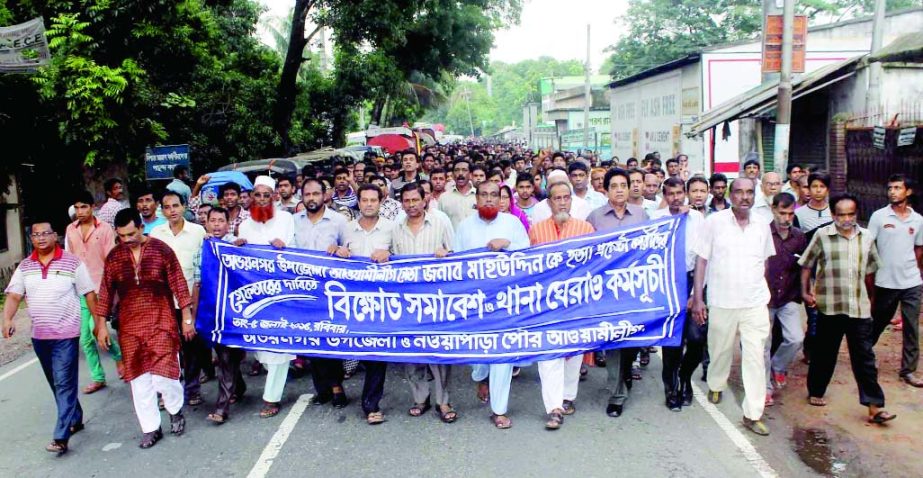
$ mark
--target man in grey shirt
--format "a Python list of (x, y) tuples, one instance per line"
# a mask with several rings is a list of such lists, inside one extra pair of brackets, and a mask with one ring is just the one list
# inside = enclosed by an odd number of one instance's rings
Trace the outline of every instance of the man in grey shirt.
[[(648, 220), (648, 216), (641, 207), (628, 203), (630, 178), (628, 173), (621, 169), (612, 169), (606, 173), (603, 183), (608, 198), (608, 202), (590, 213), (586, 220), (599, 232), (605, 232), (619, 227), (642, 223)], [(607, 415), (611, 417), (621, 416), (628, 393), (626, 378), (630, 378), (632, 361), (638, 352), (638, 348), (624, 348), (606, 350), (607, 385), (611, 393), (606, 410)]]
[(920, 270), (921, 259), (923, 255), (923, 217), (910, 207), (908, 199), (913, 192), (908, 180), (902, 173), (890, 176), (887, 186), (889, 205), (872, 214), (869, 224), (869, 231), (875, 236), (881, 262), (875, 277), (874, 299), (872, 312), (873, 322), (873, 339), (875, 344), (900, 305), (903, 322), (903, 341), (901, 367), (899, 373), (901, 380), (914, 387), (923, 387), (923, 379), (914, 375), (919, 361), (919, 316), (923, 281)]

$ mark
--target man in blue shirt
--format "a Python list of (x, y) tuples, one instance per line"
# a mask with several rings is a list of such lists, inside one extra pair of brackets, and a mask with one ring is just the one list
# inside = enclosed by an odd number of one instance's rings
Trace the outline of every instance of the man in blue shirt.
[[(476, 185), (476, 203), (477, 213), (469, 216), (460, 222), (456, 231), (454, 250), (458, 252), (482, 248), (486, 248), (491, 251), (512, 251), (529, 247), (530, 241), (522, 222), (517, 218), (509, 214), (499, 212), (500, 186), (493, 182), (485, 181)], [(479, 398), (486, 402), (487, 397), (485, 381), (489, 380), (489, 396), (492, 412), (492, 420), (497, 428), (506, 429), (511, 427), (511, 420), (506, 416), (513, 369), (513, 364), (475, 364), (472, 371), (472, 379), (479, 382)]]

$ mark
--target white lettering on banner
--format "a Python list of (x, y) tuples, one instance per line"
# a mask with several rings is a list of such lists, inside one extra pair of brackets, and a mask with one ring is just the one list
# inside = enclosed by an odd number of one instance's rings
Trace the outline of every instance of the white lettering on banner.
[[(188, 154), (175, 151), (170, 151), (169, 153), (163, 154), (148, 154), (146, 158), (150, 161), (167, 161), (174, 162), (188, 159)], [(166, 166), (169, 167), (173, 166)]]
[(244, 306), (251, 301), (254, 296), (266, 296), (279, 294), (282, 290), (281, 280), (264, 280), (243, 286), (235, 290), (228, 295), (232, 310), (238, 313), (242, 311)]
[(267, 272), (271, 273), (275, 272), (275, 264), (272, 260), (253, 257), (242, 256), (233, 254), (221, 254), (221, 262), (226, 267), (233, 270), (241, 270), (250, 271), (254, 270)]
[(644, 251), (652, 249), (663, 250), (667, 248), (670, 232), (669, 230), (658, 232), (659, 226), (650, 226), (644, 229), (644, 234), (630, 239), (621, 234), (614, 240), (601, 243), (596, 245), (596, 255), (604, 258), (609, 259), (616, 253), (624, 253), (630, 250), (640, 250)]
[(400, 299), (400, 294), (386, 292), (380, 288), (375, 292), (347, 292), (346, 288), (342, 283), (335, 281), (330, 281), (325, 284), (325, 290), (328, 300), (328, 313), (331, 320), (336, 316), (335, 312), (341, 312), (346, 320), (353, 318), (359, 322), (366, 320), (374, 321), (376, 316), (382, 322), (387, 318), (394, 320), (400, 320), (403, 310)]
[(300, 345), (314, 347), (319, 347), (321, 344), (320, 338), (314, 337), (292, 336), (275, 336), (255, 335), (245, 334), (241, 337), (246, 344), (261, 345), (269, 344), (274, 345), (286, 344), (291, 345)]
[(514, 276), (521, 271), (529, 275), (545, 272), (544, 261), (545, 254), (534, 254), (530, 255), (520, 252), (500, 253), (492, 257), (481, 258), (474, 260), (470, 260), (467, 264), (467, 278), (473, 280), (499, 279)]
[(568, 279), (561, 281), (555, 281), (548, 285), (545, 298), (545, 302), (549, 310), (555, 310), (560, 306), (567, 307), (578, 304), (589, 303), (590, 299), (596, 301), (601, 299), (603, 295), (603, 280), (601, 276), (588, 273), (583, 276)]
[(290, 290), (295, 290), (312, 291), (318, 289), (318, 283), (314, 278), (298, 277), (300, 278), (284, 280), (282, 281), (283, 285)]
[(586, 265), (587, 263), (593, 256), (594, 247), (590, 246), (589, 246), (567, 250), (567, 259), (566, 266), (569, 268), (574, 268), (580, 265)]
[(428, 316), (431, 322), (454, 321), (459, 314), (462, 319), (468, 319), (469, 310), (475, 310), (479, 319), (483, 318), (485, 307), (486, 295), (479, 289), (472, 294), (446, 294), (439, 290), (434, 294), (422, 293), (417, 294), (413, 293), (404, 294), (403, 298), (410, 304), (405, 311), (410, 315), (416, 313), (417, 322), (421, 323), (424, 315)]
[(638, 265), (636, 260), (628, 267), (604, 271), (610, 276), (605, 286), (612, 292), (615, 298), (619, 299), (619, 291), (628, 292), (633, 298), (637, 297), (636, 289), (644, 289), (639, 298), (642, 302), (650, 303), (654, 302), (649, 294), (662, 290), (665, 283), (666, 268), (661, 255), (649, 255), (645, 265)]
[(513, 286), (507, 286), (506, 291), (502, 291), (497, 294), (497, 307), (501, 309), (506, 309), (508, 315), (519, 315), (524, 307), (528, 307), (529, 313), (533, 314), (542, 311), (541, 304), (542, 293), (545, 287), (540, 283), (535, 283), (534, 285), (525, 287), (517, 285)]
[(419, 267), (408, 267), (394, 268), (390, 266), (380, 266), (376, 264), (372, 264), (366, 269), (358, 269), (330, 268), (328, 274), (330, 278), (341, 280), (346, 280), (360, 282), (386, 282), (407, 283), (418, 282)]
[(496, 351), (499, 337), (497, 333), (487, 333), (483, 334), (450, 334), (438, 335), (418, 336), (411, 338), (406, 337), (401, 339), (401, 345), (406, 349), (410, 349), (412, 344), (413, 349), (424, 350), (428, 349), (432, 350), (441, 349), (447, 351), (479, 351), (485, 354)]
[(523, 330), (513, 332), (508, 332), (504, 333), (501, 339), (501, 344), (504, 348), (509, 350), (532, 349), (542, 349), (543, 335), (541, 332), (531, 332)]
[(347, 326), (342, 324), (334, 324), (329, 321), (322, 321), (313, 323), (313, 330), (317, 332), (340, 333), (347, 333)]
[(561, 330), (555, 330), (545, 331), (547, 343), (552, 346), (569, 346), (585, 344), (597, 344), (601, 342), (607, 342), (620, 341), (630, 336), (644, 331), (645, 327), (643, 324), (633, 324), (627, 320), (621, 320), (615, 325), (605, 321), (599, 323), (598, 327), (584, 328), (563, 331)]
[(451, 263), (429, 264), (424, 264), (421, 266), (423, 282), (436, 282), (459, 281), (463, 280), (462, 269), (462, 263), (457, 261)]
[(276, 262), (281, 272), (291, 272), (300, 276), (318, 277), (325, 278), (327, 269), (326, 267), (286, 260), (283, 254), (277, 254)]
[(345, 348), (360, 349), (381, 349), (385, 350), (397, 348), (397, 339), (394, 337), (374, 337), (364, 336), (362, 337), (328, 337), (324, 339), (328, 346), (340, 348), (341, 343)]

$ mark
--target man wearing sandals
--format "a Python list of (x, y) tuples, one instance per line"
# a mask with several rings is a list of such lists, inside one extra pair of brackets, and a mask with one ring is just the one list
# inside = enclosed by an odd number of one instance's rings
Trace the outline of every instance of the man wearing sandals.
[[(207, 420), (217, 424), (223, 424), (228, 418), (228, 413), (230, 406), (240, 400), (246, 390), (246, 383), (244, 382), (240, 366), (245, 354), (243, 349), (230, 347), (220, 344), (214, 344), (217, 359), (218, 396), (214, 411), (207, 416)], [(230, 217), (227, 209), (217, 206), (208, 211), (206, 222), (206, 227), (209, 237), (228, 243), (234, 243), (238, 238), (229, 232), (230, 224)], [(194, 261), (193, 316), (196, 316), (201, 284), (201, 265), (202, 255), (200, 250)]]
[[(370, 258), (375, 263), (387, 262), (390, 256), (394, 223), (379, 216), (381, 202), (385, 197), (384, 192), (373, 184), (365, 184), (358, 188), (358, 206), (360, 213), (358, 220), (349, 223), (346, 228), (343, 243), (336, 251), (336, 256), (344, 258), (355, 256)], [(379, 406), (383, 393), (387, 370), (387, 362), (364, 360), (365, 376), (361, 399), (362, 408), (370, 425), (382, 424), (385, 420)]]
[(32, 345), (54, 396), (57, 407), (57, 420), (52, 441), (45, 450), (61, 455), (67, 452), (69, 439), (72, 434), (83, 429), (83, 412), (78, 400), (79, 341), (81, 333), (81, 298), (84, 297), (91, 310), (96, 306), (96, 286), (84, 264), (75, 256), (57, 246), (57, 237), (48, 221), (38, 220), (31, 226), (32, 253), (18, 265), (6, 289), (6, 300), (3, 310), (2, 336), (9, 339), (15, 333), (14, 316), (23, 298), (27, 299), (28, 313), (32, 321)]
[[(744, 387), (743, 410), (743, 426), (756, 434), (764, 436), (769, 434), (768, 428), (761, 419), (765, 406), (765, 392), (766, 384), (764, 355), (765, 343), (770, 337), (769, 303), (771, 296), (765, 277), (766, 260), (776, 254), (769, 224), (759, 216), (751, 213), (755, 195), (756, 181), (746, 177), (739, 177), (730, 185), (732, 207), (708, 216), (694, 248), (697, 258), (694, 276), (694, 296), (691, 309), (695, 323), (702, 326), (708, 320), (707, 340), (710, 363), (707, 377), (709, 402), (719, 404), (726, 388), (739, 332), (741, 356), (741, 373)], [(707, 310), (704, 298), (704, 288), (707, 281), (708, 287), (708, 299)]]
[[(140, 448), (150, 448), (163, 437), (157, 394), (162, 396), (165, 408), (170, 415), (171, 433), (178, 435), (184, 433), (185, 419), (182, 413), (184, 394), (183, 386), (180, 382), (180, 333), (187, 342), (195, 337), (195, 328), (191, 313), (191, 298), (181, 265), (168, 245), (157, 239), (144, 236), (141, 217), (136, 209), (123, 209), (115, 215), (115, 229), (120, 242), (107, 257), (96, 310), (96, 335), (98, 343), (104, 350), (109, 349), (110, 339), (104, 320), (112, 310), (116, 295), (119, 299), (119, 344), (123, 353), (124, 379), (130, 384), (133, 403), (143, 433)], [(181, 310), (181, 330), (177, 329), (174, 304)]]
[[(452, 250), (452, 234), (451, 223), (438, 218), (428, 211), (425, 201), (425, 191), (419, 183), (407, 183), (400, 191), (401, 203), (406, 215), (404, 219), (395, 226), (392, 232), (392, 251), (394, 255), (433, 255), (438, 258), (445, 258)], [(437, 413), (444, 422), (451, 423), (458, 419), (458, 415), (449, 402), (448, 385), (452, 366), (440, 364), (405, 364), (405, 371), (412, 390), (414, 405), (408, 410), (411, 416), (420, 417), (430, 409), (431, 381), (434, 397), (438, 408)]]
[[(485, 181), (476, 185), (476, 204), (477, 212), (460, 222), (456, 231), (455, 248), (456, 252), (485, 248), (495, 252), (520, 250), (529, 247), (529, 238), (521, 221), (513, 215), (499, 212), (500, 188), (495, 182)], [(506, 416), (513, 369), (513, 364), (477, 364), (472, 366), (472, 379), (478, 382), (478, 395), (483, 401), (485, 384), (489, 390), (489, 399), (492, 411), (492, 421), (497, 428), (506, 429), (511, 427), (511, 420)]]
[[(574, 401), (577, 395), (583, 353), (573, 356), (541, 361), (538, 365), (542, 389), (542, 397), (548, 418), (545, 427), (550, 430), (560, 429), (565, 416), (575, 413)], [(548, 187), (548, 199), (551, 210), (552, 217), (536, 224), (528, 231), (531, 245), (536, 245), (575, 237), (593, 233), (594, 229), (588, 222), (571, 217), (570, 213), (572, 192), (567, 182), (557, 182)]]
[[(295, 233), (292, 215), (286, 211), (275, 209), (272, 198), (276, 182), (268, 176), (258, 176), (254, 183), (253, 198), (248, 217), (239, 225), (237, 244), (270, 245), (277, 249), (282, 249), (292, 244)], [(279, 413), (281, 400), (288, 374), (289, 362), (296, 357), (290, 354), (258, 351), (256, 355), (257, 360), (265, 366), (267, 373), (263, 396), (264, 406), (260, 413), (261, 418), (273, 417)]]
[[(817, 230), (799, 263), (802, 267), (801, 278), (803, 298), (807, 307), (817, 307), (818, 313), (816, 343), (811, 355), (807, 380), (810, 405), (825, 406), (824, 396), (835, 369), (842, 339), (846, 336), (853, 373), (858, 386), (860, 403), (868, 408), (869, 422), (880, 424), (893, 420), (897, 416), (884, 411), (885, 395), (879, 384), (875, 355), (873, 350), (874, 326), (871, 316), (872, 307), (866, 287), (866, 280), (877, 271), (880, 261), (874, 237), (865, 229), (857, 226), (858, 200), (853, 196), (845, 194), (831, 200), (834, 223)], [(816, 277), (813, 291), (811, 285), (811, 274), (816, 266)]]

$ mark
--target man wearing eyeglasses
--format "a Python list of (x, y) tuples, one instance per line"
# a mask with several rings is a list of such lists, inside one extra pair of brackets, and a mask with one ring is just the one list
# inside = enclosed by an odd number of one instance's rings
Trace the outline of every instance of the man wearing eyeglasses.
[(47, 451), (61, 455), (67, 452), (70, 435), (84, 429), (82, 409), (78, 400), (79, 341), (81, 334), (81, 302), (77, 298), (84, 298), (91, 309), (96, 307), (96, 284), (91, 277), (87, 268), (76, 256), (62, 250), (56, 243), (57, 236), (48, 221), (38, 220), (31, 227), (33, 253), (19, 264), (6, 289), (6, 300), (3, 310), (2, 334), (4, 338), (11, 338), (16, 332), (13, 318), (23, 298), (27, 299), (28, 313), (32, 321), (32, 345), (57, 403), (57, 419), (52, 442), (45, 447)]
[[(492, 251), (513, 251), (529, 247), (530, 241), (522, 222), (516, 217), (506, 213), (501, 213), (499, 209), (500, 197), (500, 187), (495, 183), (487, 181), (477, 184), (476, 199), (477, 213), (460, 222), (456, 230), (454, 251), (464, 251), (486, 247)], [(478, 382), (478, 395), (481, 400), (485, 401), (489, 385), (489, 399), (493, 413), (491, 418), (497, 429), (506, 429), (511, 427), (511, 421), (506, 415), (513, 368), (513, 364), (478, 364), (473, 366), (472, 379)]]
[(440, 210), (448, 215), (452, 223), (453, 228), (457, 229), (460, 223), (474, 213), (475, 197), (475, 189), (471, 183), (470, 178), (471, 162), (467, 159), (463, 158), (455, 161), (454, 165), (452, 169), (452, 174), (455, 181), (454, 189), (447, 191), (441, 195), (438, 202)]

